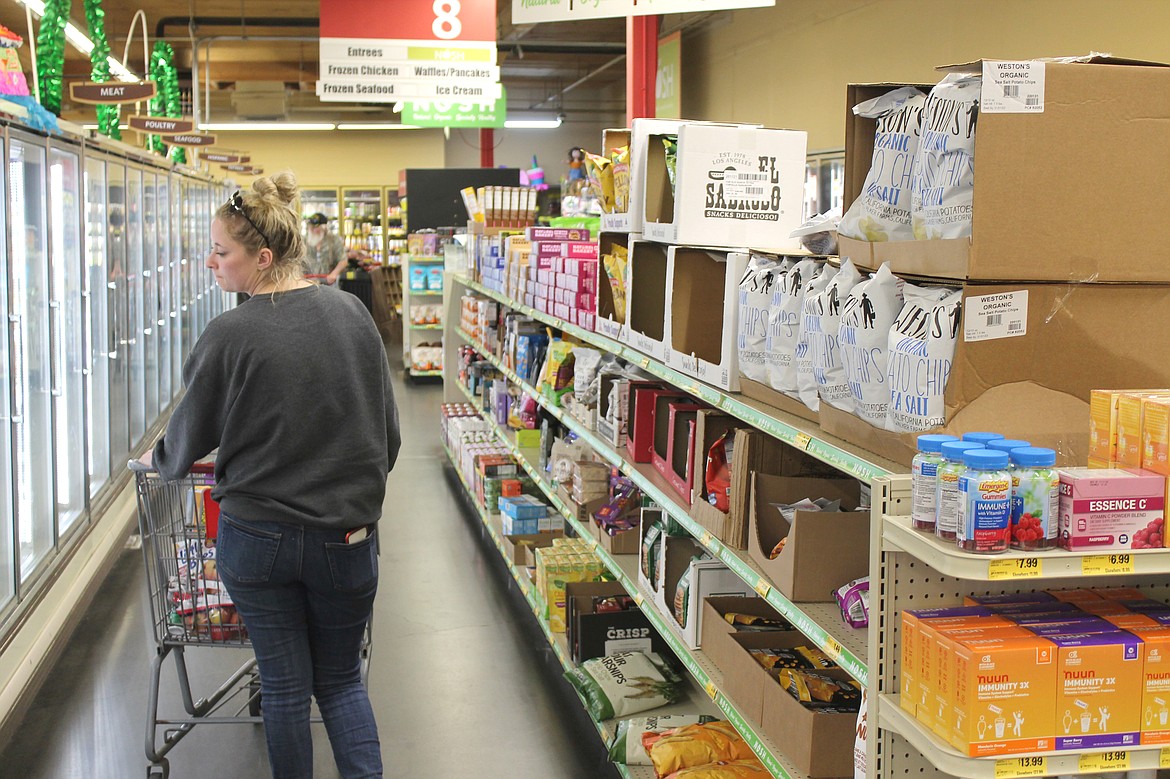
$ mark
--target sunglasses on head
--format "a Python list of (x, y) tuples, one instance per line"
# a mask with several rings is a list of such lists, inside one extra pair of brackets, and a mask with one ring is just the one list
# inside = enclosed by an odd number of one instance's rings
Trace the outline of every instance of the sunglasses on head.
[(234, 213), (236, 213), (243, 217), (263, 239), (265, 246), (271, 248), (271, 243), (265, 234), (248, 215), (244, 207), (244, 202), (240, 190), (236, 190), (234, 194), (228, 199), (228, 205)]

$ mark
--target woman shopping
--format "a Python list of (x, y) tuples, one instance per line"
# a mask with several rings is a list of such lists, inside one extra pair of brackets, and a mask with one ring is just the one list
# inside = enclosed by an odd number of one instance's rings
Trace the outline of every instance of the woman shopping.
[(379, 739), (371, 705), (361, 679), (361, 646), (377, 588), (376, 536), (388, 477), (399, 451), (400, 433), (385, 350), (372, 318), (356, 297), (303, 278), (304, 244), (299, 228), (298, 189), (291, 173), (258, 179), (247, 193), (237, 192), (219, 209), (211, 228), (212, 250), (205, 263), (223, 290), (249, 294), (248, 300), (211, 321), (184, 365), (186, 393), (171, 416), (165, 435), (145, 457), (166, 480), (184, 477), (195, 462), (216, 449), (214, 492), (222, 510), (217, 543), (217, 570), (247, 628), (258, 661), (268, 751), (274, 779), (312, 779), (311, 701), (316, 698), (342, 778), (361, 779), (383, 776)]

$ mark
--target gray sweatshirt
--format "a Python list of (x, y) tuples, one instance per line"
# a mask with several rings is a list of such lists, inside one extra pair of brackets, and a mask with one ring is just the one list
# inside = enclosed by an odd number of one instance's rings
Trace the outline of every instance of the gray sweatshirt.
[(330, 287), (314, 286), (273, 295), (258, 295), (211, 321), (183, 366), (186, 392), (170, 418), (165, 435), (153, 448), (154, 465), (166, 480), (186, 476), (192, 464), (218, 447), (213, 495), (227, 513), (239, 519), (277, 521), (350, 530), (379, 520), (388, 475), (402, 443), (387, 358), (373, 319), (355, 296)]

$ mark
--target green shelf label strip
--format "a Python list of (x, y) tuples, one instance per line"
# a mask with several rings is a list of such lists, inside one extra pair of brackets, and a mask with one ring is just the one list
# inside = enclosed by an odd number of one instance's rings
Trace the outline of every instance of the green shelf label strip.
[(527, 306), (465, 277), (458, 277), (457, 282), (502, 304), (639, 366), (650, 373), (784, 442), (805, 450), (811, 455), (857, 478), (869, 482), (890, 472), (856, 454), (835, 446), (745, 403), (737, 397), (710, 386), (652, 359), (629, 346)]

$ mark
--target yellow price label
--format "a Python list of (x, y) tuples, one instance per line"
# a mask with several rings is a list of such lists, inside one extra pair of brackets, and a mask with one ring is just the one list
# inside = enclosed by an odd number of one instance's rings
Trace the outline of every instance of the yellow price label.
[(1160, 758), (1159, 767), (1163, 769), (1170, 769), (1170, 747), (1163, 747), (1160, 752)]
[(996, 779), (1017, 779), (1023, 777), (1035, 777), (1047, 775), (1047, 758), (1043, 756), (1030, 756), (1010, 759), (1001, 759), (996, 761), (994, 775)]
[(1099, 773), (1130, 770), (1130, 753), (1126, 751), (1109, 751), (1103, 752), (1082, 754), (1079, 760), (1079, 770), (1084, 773)]
[(710, 546), (713, 540), (712, 534), (708, 531), (703, 531), (700, 537), (700, 541), (701, 545), (706, 546)]
[(714, 701), (717, 695), (717, 691), (716, 687), (713, 682), (709, 682), (704, 686), (705, 692)]
[(1113, 575), (1134, 573), (1135, 569), (1134, 556), (1129, 553), (1115, 553), (1113, 554), (1090, 555), (1082, 558), (1082, 574), (1087, 576), (1092, 575)]
[(634, 594), (634, 599), (636, 603), (639, 607), (643, 604), (644, 599), (643, 595), (639, 592)]
[(994, 559), (989, 561), (989, 580), (1031, 578), (1038, 578), (1042, 576), (1042, 559), (1037, 557), (1018, 558)]
[(766, 598), (771, 589), (770, 583), (761, 578), (756, 583), (754, 589), (760, 596)]
[(555, 638), (554, 634), (550, 633), (548, 635), (548, 639), (550, 646), (556, 647), (555, 646)]
[(810, 435), (803, 433), (799, 433), (796, 435), (795, 444), (796, 448), (804, 450), (811, 444), (812, 438)]
[(831, 637), (826, 637), (824, 649), (827, 655), (836, 660), (840, 658), (844, 649), (842, 645), (835, 639)]

